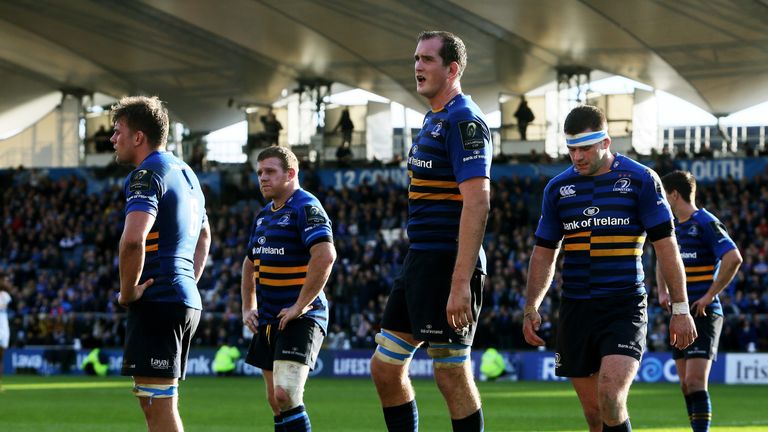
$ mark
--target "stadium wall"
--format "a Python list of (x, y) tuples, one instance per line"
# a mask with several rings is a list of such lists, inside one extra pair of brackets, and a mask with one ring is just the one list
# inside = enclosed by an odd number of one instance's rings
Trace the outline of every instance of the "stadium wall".
[[(69, 350), (59, 347), (39, 348), (9, 349), (6, 353), (3, 366), (6, 374), (19, 374), (54, 375), (64, 374), (83, 375), (78, 366), (88, 354), (88, 350)], [(768, 353), (749, 354), (745, 353), (721, 353), (711, 371), (710, 382), (732, 384), (768, 384)], [(311, 376), (342, 378), (369, 378), (371, 350), (348, 350), (342, 351), (324, 350), (320, 353), (316, 367)], [(546, 351), (503, 352), (508, 364), (509, 379), (529, 381), (560, 381), (565, 380), (555, 375), (555, 353)], [(671, 354), (650, 352), (644, 355), (636, 378), (637, 382), (679, 382)], [(211, 367), (215, 353), (215, 349), (192, 349), (188, 360), (188, 376), (209, 376), (214, 374)], [(410, 373), (413, 378), (432, 378), (432, 360), (420, 349), (411, 363)], [(122, 350), (103, 350), (108, 357), (109, 375), (119, 375), (122, 359)], [(248, 376), (260, 376), (260, 370), (245, 364), (241, 358), (237, 363), (236, 374)], [(474, 375), (479, 378), (479, 366), (482, 352), (476, 350), (472, 355)]]

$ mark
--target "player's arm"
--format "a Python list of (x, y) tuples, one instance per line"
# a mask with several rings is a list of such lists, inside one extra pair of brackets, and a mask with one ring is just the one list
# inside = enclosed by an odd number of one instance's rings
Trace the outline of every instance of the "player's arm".
[(333, 264), (336, 258), (336, 252), (333, 243), (326, 241), (321, 241), (311, 246), (310, 251), (310, 256), (305, 282), (294, 305), (289, 308), (282, 309), (278, 315), (280, 319), (279, 330), (283, 330), (288, 322), (300, 316), (308, 311), (311, 304), (323, 289), (330, 275)]
[(202, 275), (207, 260), (211, 242), (211, 233), (210, 226), (207, 220), (202, 225), (199, 237), (195, 248), (194, 259), (194, 268), (195, 280), (199, 281)]
[(146, 238), (155, 221), (154, 215), (141, 211), (133, 211), (127, 214), (124, 228), (119, 245), (119, 266), (120, 290), (118, 301), (121, 305), (126, 306), (140, 298), (143, 294), (145, 289), (153, 283), (153, 279), (149, 279), (142, 284), (138, 285), (143, 269), (145, 254)]
[(743, 260), (741, 255), (738, 249), (732, 249), (722, 256), (719, 270), (713, 282), (707, 292), (698, 300), (690, 306), (695, 316), (706, 316), (706, 307), (713, 301), (715, 296), (724, 290), (733, 279), (741, 265)]
[(451, 289), (446, 310), (448, 323), (455, 329), (463, 328), (473, 323), (470, 286), (470, 282), (476, 267), (490, 209), (490, 180), (485, 177), (474, 177), (460, 183), (459, 187), (463, 200), (463, 205), (460, 220), (457, 257), (452, 276)]
[[(686, 287), (684, 266), (680, 256), (677, 241), (673, 234), (662, 238), (658, 238), (652, 243), (657, 256), (661, 274), (669, 291), (672, 308), (672, 316), (669, 327), (671, 344), (679, 349), (683, 349), (692, 343), (697, 336), (695, 326), (689, 310)], [(649, 232), (651, 239), (655, 237)]]
[(242, 263), (241, 282), (241, 291), (242, 313), (243, 322), (253, 333), (257, 333), (258, 322), (257, 302), (253, 263), (247, 255)]
[(661, 267), (659, 262), (657, 258), (656, 263), (656, 275), (657, 295), (659, 304), (662, 308), (668, 312), (670, 311), (670, 299), (669, 292), (668, 288), (661, 271)]
[(535, 346), (543, 346), (546, 342), (535, 333), (540, 329), (541, 319), (538, 308), (542, 302), (553, 280), (555, 269), (555, 260), (558, 252), (558, 248), (551, 248), (535, 245), (530, 258), (527, 282), (526, 286), (523, 331), (526, 342)]

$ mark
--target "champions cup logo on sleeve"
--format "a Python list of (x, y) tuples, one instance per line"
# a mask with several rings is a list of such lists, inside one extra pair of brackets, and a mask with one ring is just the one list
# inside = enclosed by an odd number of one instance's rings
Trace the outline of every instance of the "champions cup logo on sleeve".
[(133, 173), (130, 180), (129, 188), (130, 192), (147, 190), (150, 188), (150, 183), (152, 175), (152, 171), (144, 169), (137, 171)]
[(463, 148), (466, 150), (476, 150), (484, 148), (485, 144), (482, 132), (478, 123), (474, 121), (465, 121), (459, 123), (459, 127), (462, 141)]
[(603, 141), (609, 137), (606, 130), (602, 130), (598, 131), (591, 131), (573, 135), (569, 134), (565, 134), (567, 146), (572, 147), (578, 147), (589, 146)]

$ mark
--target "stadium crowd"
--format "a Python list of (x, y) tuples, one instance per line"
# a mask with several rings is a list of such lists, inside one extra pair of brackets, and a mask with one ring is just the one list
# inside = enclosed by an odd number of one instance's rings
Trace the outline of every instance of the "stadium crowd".
[[(114, 298), (119, 289), (117, 247), (124, 223), (122, 181), (91, 195), (86, 180), (73, 176), (52, 180), (44, 171), (17, 169), (0, 172), (0, 225), (0, 267), (12, 275), (13, 288), (10, 312), (12, 346), (81, 344), (85, 346), (122, 347), (124, 334), (123, 311)], [(333, 223), (338, 258), (326, 289), (331, 309), (327, 348), (374, 348), (374, 337), (392, 281), (398, 273), (408, 247), (405, 229), (407, 214), (407, 194), (397, 185), (384, 181), (348, 189), (335, 190), (321, 186), (308, 171), (304, 183), (323, 203)], [(768, 174), (748, 182), (723, 179), (711, 185), (701, 185), (697, 202), (723, 220), (744, 257), (744, 264), (730, 287), (721, 295), (726, 315), (720, 349), (724, 351), (768, 351)], [(526, 275), (544, 180), (505, 178), (493, 183), (492, 204), (484, 246), (488, 257), (488, 277), (484, 292), (484, 303), (475, 346), (517, 350), (530, 349), (522, 337), (522, 313)], [(213, 236), (208, 266), (199, 285), (205, 308), (194, 342), (197, 346), (218, 346), (224, 343), (246, 345), (249, 335), (244, 333), (240, 313), (240, 271), (253, 218), (263, 204), (256, 184), (249, 175), (242, 175), (236, 200), (210, 196), (208, 210)], [(650, 351), (668, 351), (667, 317), (656, 302), (654, 288), (650, 288), (648, 344)], [(557, 323), (558, 278), (541, 308), (543, 337), (551, 348)], [(655, 285), (652, 247), (644, 256), (648, 288)]]

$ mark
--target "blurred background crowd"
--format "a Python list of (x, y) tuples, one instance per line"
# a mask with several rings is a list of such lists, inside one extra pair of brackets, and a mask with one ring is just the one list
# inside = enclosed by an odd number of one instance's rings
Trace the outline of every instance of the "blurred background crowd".
[[(9, 310), (12, 346), (80, 344), (84, 347), (122, 347), (124, 335), (124, 311), (115, 301), (119, 289), (117, 248), (124, 223), (122, 181), (90, 195), (87, 181), (74, 176), (53, 180), (43, 171), (19, 169), (0, 172), (0, 267), (11, 275), (13, 300)], [(409, 248), (404, 228), (407, 220), (407, 193), (400, 186), (384, 181), (338, 190), (323, 187), (306, 169), (303, 186), (318, 196), (332, 220), (338, 258), (325, 290), (331, 306), (327, 349), (372, 348), (387, 295)], [(529, 255), (532, 250), (542, 191), (547, 179), (504, 178), (493, 183), (492, 204), (484, 245), (488, 260), (488, 274), (475, 348), (494, 347), (507, 350), (533, 349), (522, 338), (522, 314)], [(744, 256), (744, 263), (733, 283), (721, 294), (726, 316), (720, 349), (727, 352), (768, 351), (768, 174), (748, 182), (723, 179), (711, 185), (700, 185), (697, 203), (722, 219)], [(241, 324), (240, 273), (253, 217), (265, 203), (246, 165), (235, 195), (215, 196), (209, 192), (207, 210), (213, 234), (208, 267), (199, 285), (205, 309), (194, 342), (196, 346), (245, 345), (250, 341)], [(653, 249), (648, 246), (643, 258), (649, 292), (648, 348), (653, 351), (668, 351), (667, 315), (656, 302)], [(542, 306), (542, 335), (551, 350), (558, 319), (559, 281), (557, 276)]]

